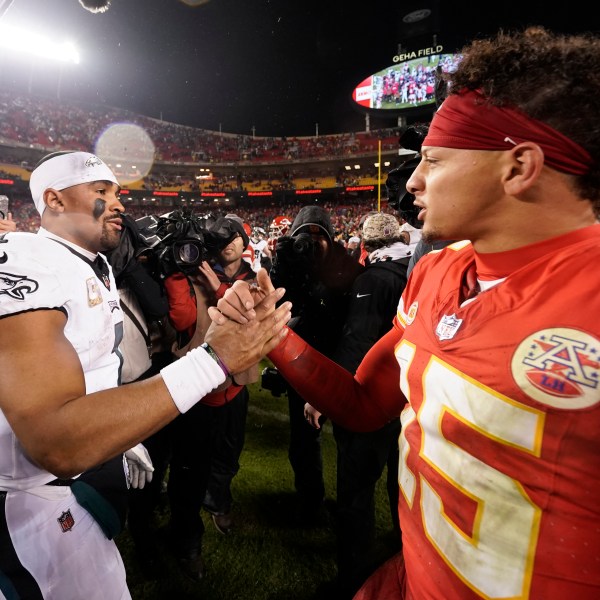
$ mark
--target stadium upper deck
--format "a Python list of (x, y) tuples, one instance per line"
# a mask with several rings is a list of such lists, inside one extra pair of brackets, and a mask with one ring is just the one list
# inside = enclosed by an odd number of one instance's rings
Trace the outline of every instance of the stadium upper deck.
[[(178, 195), (190, 201), (194, 196), (219, 198), (229, 195), (238, 200), (250, 197), (274, 195), (283, 199), (306, 192), (332, 199), (344, 194), (373, 193), (380, 180), (380, 172), (376, 164), (381, 155), (381, 170), (383, 174), (398, 163), (398, 128), (312, 137), (272, 138), (208, 131), (162, 121), (114, 108), (58, 102), (51, 99), (2, 91), (0, 95), (0, 158), (4, 171), (22, 180), (27, 180), (30, 168), (45, 154), (52, 151), (78, 149), (96, 152), (105, 159), (128, 186), (133, 203), (154, 192), (171, 203)], [(107, 155), (99, 150), (106, 132), (122, 127)], [(133, 126), (140, 132), (133, 140), (123, 137)], [(150, 158), (146, 168), (139, 168), (144, 156)]]

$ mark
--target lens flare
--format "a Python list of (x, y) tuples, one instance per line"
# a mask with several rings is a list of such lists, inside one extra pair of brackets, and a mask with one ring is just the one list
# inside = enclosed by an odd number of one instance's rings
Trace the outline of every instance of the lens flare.
[(140, 126), (129, 123), (119, 123), (108, 126), (98, 138), (95, 145), (95, 153), (105, 161), (112, 169), (120, 183), (129, 185), (144, 178), (150, 171), (154, 162), (155, 146), (147, 132)]

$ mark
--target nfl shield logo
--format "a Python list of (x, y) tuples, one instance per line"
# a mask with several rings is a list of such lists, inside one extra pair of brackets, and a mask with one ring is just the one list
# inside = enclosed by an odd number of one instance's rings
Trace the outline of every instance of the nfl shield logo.
[(453, 338), (462, 323), (463, 319), (457, 319), (454, 313), (450, 316), (446, 315), (443, 316), (436, 329), (436, 334), (440, 340), (445, 340)]
[(62, 513), (60, 517), (57, 520), (63, 532), (69, 531), (73, 528), (74, 524), (74, 518), (73, 518), (70, 510), (66, 510), (68, 511)]

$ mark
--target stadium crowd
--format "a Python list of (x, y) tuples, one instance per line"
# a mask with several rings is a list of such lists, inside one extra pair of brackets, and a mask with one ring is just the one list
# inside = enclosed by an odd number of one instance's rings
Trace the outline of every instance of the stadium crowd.
[[(379, 143), (387, 150), (397, 148), (398, 130), (394, 128), (376, 131), (302, 138), (265, 138), (201, 130), (133, 114), (121, 109), (89, 106), (82, 107), (72, 103), (58, 103), (52, 99), (17, 94), (4, 89), (0, 94), (0, 162), (20, 168), (20, 172), (0, 172), (0, 178), (14, 180), (14, 186), (4, 192), (11, 196), (11, 209), (21, 231), (36, 232), (39, 227), (39, 216), (29, 201), (28, 176), (41, 151), (69, 149), (90, 151), (103, 131), (113, 123), (135, 123), (147, 132), (155, 147), (155, 162), (153, 168), (143, 179), (143, 190), (175, 189), (191, 191), (208, 190), (232, 191), (247, 189), (248, 185), (267, 190), (296, 189), (298, 178), (304, 178), (304, 187), (321, 183), (303, 168), (303, 161), (318, 158), (323, 160), (323, 175), (330, 175), (332, 170), (325, 159), (373, 153)], [(337, 239), (344, 242), (356, 235), (360, 218), (376, 208), (375, 198), (346, 199), (343, 204), (326, 203), (325, 207), (330, 211)], [(250, 226), (266, 229), (276, 215), (285, 215), (293, 219), (301, 204), (279, 203), (275, 200), (271, 204), (257, 209), (236, 205), (235, 210)], [(215, 172), (209, 182), (201, 184), (182, 166), (180, 175), (164, 167), (176, 163), (198, 163), (199, 160), (213, 163)], [(171, 209), (149, 203), (142, 205), (127, 205), (127, 211), (136, 218), (151, 214), (163, 214)], [(355, 185), (361, 182), (355, 174), (338, 170), (329, 180), (336, 185)], [(239, 164), (253, 163), (231, 174), (218, 172), (219, 165), (229, 161)], [(231, 209), (210, 207), (210, 211), (217, 217), (226, 214)], [(281, 164), (276, 170), (265, 171), (260, 163)], [(207, 207), (196, 208), (197, 213), (207, 213)], [(373, 177), (375, 173), (366, 173), (362, 175)], [(297, 161), (292, 167), (289, 160)]]
[[(360, 200), (353, 204), (347, 204), (341, 205), (330, 202), (320, 203), (330, 215), (336, 239), (346, 245), (350, 238), (359, 235), (360, 220), (369, 213), (377, 209), (376, 199), (371, 200)], [(273, 205), (258, 209), (239, 206), (233, 209), (238, 216), (252, 228), (261, 228), (268, 232), (269, 225), (277, 215), (283, 215), (293, 220), (300, 209), (302, 205), (296, 204)], [(39, 215), (30, 201), (19, 199), (12, 199), (11, 206), (11, 211), (20, 231), (37, 232), (40, 225)], [(164, 207), (150, 205), (143, 206), (127, 205), (127, 213), (135, 219), (150, 215), (158, 216), (171, 212), (174, 208), (165, 209)], [(231, 208), (207, 209), (204, 205), (194, 209), (194, 213), (198, 215), (205, 215), (209, 213), (216, 218), (232, 212)], [(382, 211), (387, 213), (387, 207)]]
[(29, 148), (91, 150), (100, 136), (111, 124), (126, 123), (139, 125), (149, 135), (156, 152), (156, 160), (180, 163), (277, 162), (350, 156), (376, 152), (380, 141), (384, 150), (397, 150), (398, 128), (310, 137), (262, 137), (211, 131), (186, 126), (138, 115), (121, 109), (60, 102), (51, 99), (26, 95), (17, 95), (4, 89), (0, 94), (0, 143), (22, 145)]

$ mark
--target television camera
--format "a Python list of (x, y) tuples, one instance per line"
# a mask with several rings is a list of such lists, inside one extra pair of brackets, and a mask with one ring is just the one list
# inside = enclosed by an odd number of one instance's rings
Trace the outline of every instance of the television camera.
[(163, 278), (178, 271), (188, 274), (196, 272), (199, 265), (208, 258), (212, 239), (208, 231), (215, 218), (210, 214), (199, 216), (186, 209), (176, 210), (158, 217), (151, 215), (140, 218), (135, 221), (138, 231), (138, 235), (144, 246), (153, 252), (160, 267)]

